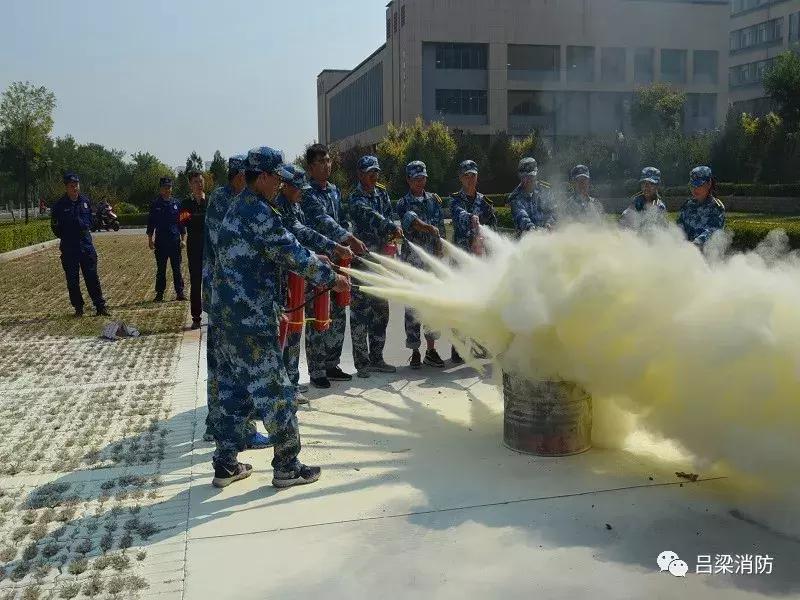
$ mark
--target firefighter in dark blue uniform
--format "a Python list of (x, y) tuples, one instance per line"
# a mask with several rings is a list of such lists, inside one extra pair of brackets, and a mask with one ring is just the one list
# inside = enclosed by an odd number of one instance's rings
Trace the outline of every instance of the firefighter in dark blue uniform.
[(186, 300), (184, 293), (184, 284), (181, 271), (181, 250), (185, 245), (186, 230), (179, 220), (180, 206), (178, 201), (171, 196), (173, 181), (168, 177), (162, 177), (159, 184), (160, 188), (159, 195), (152, 203), (149, 214), (147, 229), (149, 248), (155, 251), (157, 268), (156, 281), (156, 295), (154, 301), (162, 303), (166, 284), (166, 267), (168, 259), (172, 270), (175, 291), (177, 300), (182, 301)]
[(51, 212), (51, 227), (56, 237), (60, 238), (61, 263), (64, 270), (71, 304), (74, 308), (76, 317), (84, 316), (84, 302), (80, 288), (79, 272), (82, 271), (85, 284), (98, 315), (110, 316), (103, 296), (97, 270), (97, 255), (91, 238), (92, 214), (91, 201), (84, 195), (80, 193), (79, 175), (70, 172), (64, 175), (65, 193), (53, 206)]

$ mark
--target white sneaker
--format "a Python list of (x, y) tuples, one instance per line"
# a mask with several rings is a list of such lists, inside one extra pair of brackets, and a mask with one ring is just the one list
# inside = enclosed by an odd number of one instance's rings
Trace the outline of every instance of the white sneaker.
[(305, 395), (298, 391), (295, 396), (295, 400), (298, 405), (307, 405), (309, 404), (309, 400)]

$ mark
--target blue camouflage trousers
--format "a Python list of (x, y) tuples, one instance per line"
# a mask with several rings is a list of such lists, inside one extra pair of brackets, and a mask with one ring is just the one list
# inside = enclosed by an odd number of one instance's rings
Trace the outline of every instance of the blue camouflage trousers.
[(301, 349), (300, 347), (302, 336), (302, 331), (295, 333), (288, 333), (285, 347), (283, 351), (283, 358), (285, 367), (290, 381), (294, 388), (296, 389), (299, 383), (299, 366)]
[[(404, 321), (406, 337), (406, 348), (414, 350), (419, 350), (421, 346), (421, 334), (422, 326), (418, 319), (414, 310), (407, 306), (405, 309)], [(429, 330), (425, 326), (425, 339), (432, 342), (440, 338), (439, 332)]]
[[(326, 377), (326, 369), (338, 367), (341, 359), (346, 323), (347, 308), (338, 306), (335, 301), (333, 292), (331, 295), (330, 313), (331, 325), (326, 332), (317, 332), (312, 321), (308, 323), (306, 329), (306, 352), (308, 363), (310, 378)], [(306, 306), (306, 316), (309, 320), (314, 318), (313, 302)], [(307, 294), (307, 299), (311, 298), (316, 293), (311, 286)]]
[(216, 344), (218, 362), (217, 370), (220, 410), (220, 417), (214, 428), (216, 447), (214, 462), (229, 467), (236, 466), (238, 452), (244, 450), (247, 442), (246, 425), (254, 408), (275, 444), (272, 465), (275, 469), (288, 470), (294, 467), (301, 448), (294, 388), (289, 380), (283, 361), (283, 353), (280, 347), (276, 315), (275, 331), (261, 332), (246, 332), (235, 327), (219, 329)]
[[(215, 424), (218, 423), (221, 415), (221, 410), (219, 398), (219, 385), (217, 376), (218, 362), (215, 345), (216, 335), (216, 329), (209, 319), (206, 337), (207, 381), (207, 400), (208, 414), (206, 418), (206, 433), (216, 438), (215, 429)], [(246, 439), (248, 439), (256, 433), (256, 427), (251, 417), (245, 424), (246, 432), (245, 430)]]
[(388, 300), (372, 297), (353, 288), (352, 292), (351, 315), (351, 336), (355, 366), (358, 371), (372, 364), (380, 364), (383, 360), (383, 352), (385, 345), (390, 310)]

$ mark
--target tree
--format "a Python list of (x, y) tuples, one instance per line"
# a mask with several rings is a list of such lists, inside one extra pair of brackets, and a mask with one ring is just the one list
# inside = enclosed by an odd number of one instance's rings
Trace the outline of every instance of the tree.
[(147, 210), (152, 200), (157, 194), (159, 178), (166, 176), (174, 177), (173, 171), (152, 154), (145, 152), (139, 152), (132, 156), (130, 183), (130, 191), (128, 202), (135, 205), (141, 210)]
[(224, 185), (227, 180), (227, 166), (226, 161), (218, 149), (214, 154), (209, 170), (212, 177), (214, 185), (219, 186)]
[(174, 191), (174, 196), (178, 198), (187, 198), (190, 192), (188, 182), (188, 174), (191, 172), (197, 172), (204, 173), (204, 163), (201, 157), (194, 151), (192, 151), (185, 164), (185, 168), (183, 172), (179, 173), (175, 182)]
[(683, 111), (687, 95), (666, 84), (658, 83), (636, 90), (631, 108), (631, 122), (635, 132), (642, 137), (653, 135), (664, 132), (680, 131), (682, 123)]
[(4, 154), (11, 157), (11, 169), (22, 183), (22, 194), (25, 210), (25, 220), (28, 221), (29, 190), (31, 182), (31, 175), (41, 167), (41, 158), (53, 125), (53, 111), (56, 105), (56, 99), (54, 93), (42, 86), (35, 86), (29, 82), (14, 82), (4, 91), (0, 105), (0, 131), (3, 137), (3, 145), (12, 151)]
[(779, 114), (783, 121), (789, 133), (796, 133), (800, 124), (800, 56), (791, 51), (786, 51), (777, 57), (773, 65), (765, 74), (763, 81), (764, 88), (769, 96), (774, 100), (778, 107)]

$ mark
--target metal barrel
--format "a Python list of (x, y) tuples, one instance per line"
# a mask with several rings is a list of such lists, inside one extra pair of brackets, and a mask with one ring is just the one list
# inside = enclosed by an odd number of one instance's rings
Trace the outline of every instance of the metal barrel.
[(503, 372), (504, 411), (504, 444), (512, 450), (542, 456), (565, 456), (585, 452), (591, 448), (592, 412), (592, 398), (586, 391), (575, 383), (560, 381), (532, 381), (520, 375)]

